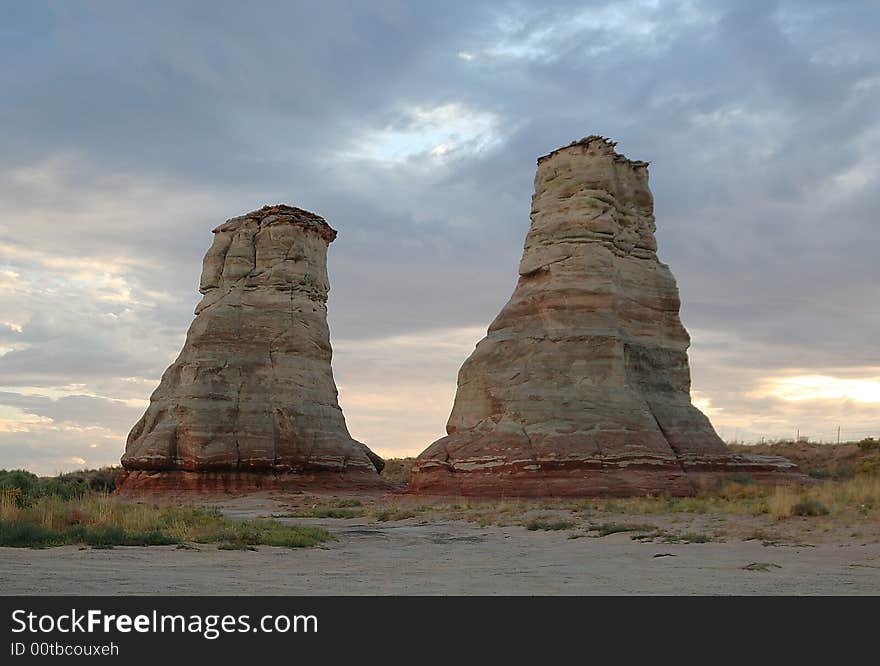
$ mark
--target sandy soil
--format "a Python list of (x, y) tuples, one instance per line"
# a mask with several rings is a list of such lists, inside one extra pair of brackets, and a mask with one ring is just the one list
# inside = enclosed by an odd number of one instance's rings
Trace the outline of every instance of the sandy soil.
[[(767, 595), (880, 594), (880, 542), (873, 530), (816, 531), (794, 522), (784, 532), (756, 519), (712, 516), (651, 515), (619, 518), (683, 532), (699, 532), (720, 540), (707, 543), (671, 543), (633, 540), (631, 532), (592, 537), (581, 528), (556, 531), (530, 531), (521, 526), (485, 527), (462, 521), (413, 518), (395, 522), (375, 522), (371, 518), (333, 519), (282, 518), (288, 522), (325, 525), (339, 539), (325, 547), (306, 549), (260, 547), (256, 552), (219, 550), (213, 545), (200, 545), (193, 549), (162, 547), (98, 550), (69, 547), (40, 550), (0, 548), (0, 594), (195, 594), (200, 595), (243, 594), (321, 595), (576, 594)], [(225, 503), (224, 511), (240, 517), (264, 516), (284, 506), (271, 500), (250, 498)], [(779, 546), (775, 540), (742, 539), (755, 530), (779, 535)]]

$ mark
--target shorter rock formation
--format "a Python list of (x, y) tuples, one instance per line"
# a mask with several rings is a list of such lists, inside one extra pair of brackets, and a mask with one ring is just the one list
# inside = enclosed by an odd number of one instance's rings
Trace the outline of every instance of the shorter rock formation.
[(679, 295), (671, 270), (657, 259), (652, 195), (648, 187), (648, 164), (619, 155), (606, 138), (591, 136), (539, 158), (531, 216), (515, 292), (461, 368), (454, 405), (447, 426), (448, 435), (433, 444), (415, 461), (410, 488), (412, 492), (455, 495), (540, 496), (638, 495), (647, 493), (690, 494), (697, 483), (733, 474), (747, 474), (757, 479), (800, 478), (794, 465), (781, 458), (736, 455), (729, 452), (704, 415), (690, 402), (689, 338), (679, 318)]
[(193, 490), (202, 491), (256, 490), (277, 487), (385, 487), (379, 474), (383, 461), (349, 434), (338, 400), (333, 376), (326, 303), (329, 289), (326, 265), (327, 249), (337, 234), (322, 217), (298, 208), (277, 204), (231, 219), (214, 230), (214, 242), (204, 259), (200, 290), (203, 295), (179, 357), (165, 372), (147, 410), (130, 433), (122, 463), (126, 471), (120, 480), (122, 492)]

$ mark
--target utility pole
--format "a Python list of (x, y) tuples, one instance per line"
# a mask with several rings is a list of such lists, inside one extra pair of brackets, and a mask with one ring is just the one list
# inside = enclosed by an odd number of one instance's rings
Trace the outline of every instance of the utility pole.
[(838, 426), (837, 431), (837, 445), (841, 444), (840, 443), (840, 426)]

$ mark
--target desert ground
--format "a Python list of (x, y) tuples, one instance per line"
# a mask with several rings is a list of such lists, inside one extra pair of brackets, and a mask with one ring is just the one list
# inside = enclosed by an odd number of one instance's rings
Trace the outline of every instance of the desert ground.
[(791, 516), (782, 521), (771, 516), (675, 512), (634, 513), (630, 505), (603, 504), (600, 511), (589, 505), (560, 502), (448, 503), (387, 497), (351, 499), (343, 496), (263, 495), (227, 499), (217, 504), (223, 513), (234, 518), (274, 517), (281, 522), (323, 526), (336, 538), (316, 548), (257, 547), (253, 550), (221, 550), (214, 544), (97, 549), (75, 546), (40, 549), (0, 548), (0, 592), (13, 595), (83, 594), (312, 595), (498, 595), (583, 594), (606, 595), (880, 595), (880, 525), (870, 516), (844, 522), (821, 516)]
[(686, 595), (879, 595), (880, 584), (880, 444), (870, 439), (838, 446), (806, 443), (778, 443), (761, 452), (792, 458), (812, 480), (806, 484), (769, 486), (744, 478), (700, 489), (691, 497), (648, 496), (627, 498), (488, 500), (420, 496), (406, 491), (412, 459), (390, 459), (383, 472), (391, 490), (276, 491), (242, 495), (121, 497), (114, 492), (118, 467), (40, 478), (25, 472), (0, 472), (0, 544), (0, 563), (0, 595), (82, 594), (313, 595), (581, 594)]

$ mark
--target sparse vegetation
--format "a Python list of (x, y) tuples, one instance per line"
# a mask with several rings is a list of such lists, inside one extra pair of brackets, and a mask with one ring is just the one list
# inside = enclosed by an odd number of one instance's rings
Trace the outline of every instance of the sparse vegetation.
[(546, 531), (554, 531), (570, 529), (576, 526), (576, 522), (569, 520), (554, 520), (543, 518), (538, 518), (528, 522), (525, 527), (531, 531), (537, 531), (541, 530)]
[(385, 466), (381, 473), (382, 477), (390, 481), (397, 482), (405, 484), (409, 482), (412, 468), (415, 462), (415, 457), (408, 457), (406, 458), (394, 458), (385, 460)]
[(805, 498), (795, 504), (792, 508), (793, 515), (800, 516), (819, 516), (828, 515), (830, 512), (828, 508), (820, 501), (814, 498)]
[(868, 475), (859, 475), (849, 481), (841, 482), (828, 481), (809, 487), (779, 486), (770, 490), (766, 501), (767, 507), (765, 512), (779, 519), (783, 519), (793, 516), (842, 516), (853, 513), (863, 516), (876, 513), (880, 505), (880, 476)]
[(867, 437), (857, 443), (857, 446), (864, 451), (880, 451), (880, 438), (875, 439), (874, 437)]
[[(870, 451), (851, 478), (800, 485), (769, 486), (744, 475), (716, 485), (701, 487), (693, 497), (654, 496), (577, 500), (463, 500), (456, 503), (411, 503), (405, 495), (391, 504), (379, 499), (295, 497), (286, 513), (273, 514), (271, 518), (360, 519), (383, 523), (411, 519), (465, 521), (483, 526), (524, 527), (533, 531), (571, 531), (570, 538), (601, 537), (622, 532), (631, 533), (632, 540), (699, 543), (731, 535), (724, 524), (739, 519), (738, 531), (771, 546), (793, 541), (781, 525), (803, 525), (806, 531), (818, 529), (821, 533), (840, 526), (854, 527), (880, 520), (880, 476), (871, 461), (880, 454)], [(262, 544), (291, 546), (314, 545), (332, 537), (317, 527), (291, 526), (272, 520), (233, 521), (208, 508), (168, 508), (131, 504), (92, 489), (104, 487), (116, 475), (110, 470), (99, 470), (45, 479), (22, 471), (0, 471), (0, 545), (44, 546), (76, 543), (93, 546), (216, 543), (231, 547), (255, 547)], [(742, 518), (764, 516), (764, 522), (742, 530)], [(654, 515), (662, 529), (638, 519)], [(779, 522), (781, 528), (768, 531), (769, 521)], [(849, 449), (861, 451), (854, 443)]]
[(39, 498), (49, 496), (70, 499), (81, 497), (89, 493), (112, 492), (115, 488), (115, 478), (121, 468), (113, 467), (91, 470), (83, 470), (59, 475), (55, 477), (40, 477), (23, 470), (0, 470), (0, 493), (14, 500), (20, 506), (25, 506)]
[(378, 510), (374, 515), (375, 519), (380, 522), (396, 521), (403, 520), (417, 516), (416, 510), (404, 509), (397, 507), (393, 507), (391, 508)]
[(860, 475), (880, 476), (880, 455), (861, 461), (856, 468), (856, 473)]
[(852, 478), (856, 475), (870, 471), (877, 473), (880, 469), (880, 439), (868, 437), (857, 442), (848, 442), (839, 444), (821, 444), (804, 440), (800, 441), (782, 440), (765, 444), (751, 445), (734, 444), (729, 447), (736, 452), (766, 455), (777, 455), (785, 457), (796, 463), (803, 472), (816, 479), (825, 479), (844, 480)]
[(345, 519), (361, 517), (366, 513), (360, 509), (356, 509), (332, 507), (324, 507), (320, 506), (313, 508), (305, 508), (293, 512), (282, 514), (275, 514), (272, 516), (276, 518), (285, 517), (303, 517), (318, 518)]
[(234, 520), (223, 515), (217, 509), (190, 507), (161, 507), (153, 505), (129, 503), (102, 492), (91, 491), (92, 484), (83, 477), (62, 476), (54, 479), (41, 479), (29, 473), (0, 471), (0, 546), (15, 547), (45, 547), (80, 544), (97, 548), (111, 548), (117, 546), (149, 546), (194, 543), (217, 543), (224, 547), (265, 545), (295, 547), (313, 546), (332, 539), (329, 533), (318, 527), (286, 525), (273, 520)]
[[(522, 527), (534, 531), (572, 530), (569, 538), (600, 537), (620, 532), (630, 532), (633, 539), (646, 542), (699, 543), (718, 540), (730, 535), (722, 523), (735, 518), (763, 517), (781, 522), (794, 518), (816, 523), (824, 532), (835, 526), (855, 524), (880, 518), (880, 476), (858, 475), (850, 480), (798, 485), (771, 486), (743, 478), (704, 488), (692, 497), (651, 496), (628, 498), (577, 500), (514, 500), (496, 501), (475, 499), (446, 504), (371, 503), (351, 509), (363, 512), (361, 517), (379, 522), (391, 522), (416, 517), (429, 521), (467, 521), (481, 526)], [(318, 504), (303, 504), (284, 516), (338, 517), (351, 515), (340, 512), (342, 499)], [(741, 534), (769, 546), (792, 542), (791, 538), (778, 529), (769, 534), (764, 523), (750, 532), (739, 529)], [(665, 524), (663, 530), (636, 517), (654, 515)], [(686, 524), (679, 527), (674, 523), (682, 521)]]
[(599, 537), (602, 537), (617, 533), (632, 532), (654, 532), (658, 529), (653, 525), (644, 525), (608, 523), (591, 525), (587, 528), (593, 532), (597, 532)]
[(743, 570), (752, 571), (767, 572), (775, 568), (782, 568), (781, 566), (775, 563), (753, 562), (749, 564), (742, 567)]
[(689, 532), (682, 534), (666, 534), (662, 535), (662, 540), (666, 543), (682, 543), (686, 544), (695, 543), (707, 543), (717, 540), (709, 535), (701, 533)]
[(272, 518), (284, 518), (297, 517), (343, 519), (356, 518), (363, 517), (367, 512), (360, 500), (354, 499), (342, 499), (323, 504), (313, 504), (309, 506), (298, 507), (295, 511), (281, 514), (273, 514)]

